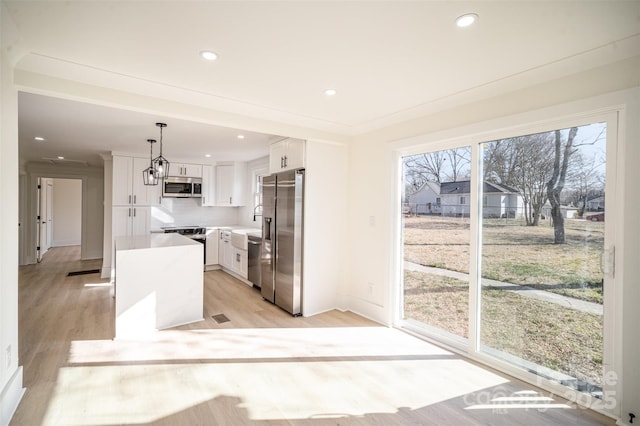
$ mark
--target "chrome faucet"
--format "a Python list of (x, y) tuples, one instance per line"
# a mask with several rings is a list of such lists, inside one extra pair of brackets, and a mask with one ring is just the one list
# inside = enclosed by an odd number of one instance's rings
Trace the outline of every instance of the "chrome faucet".
[(262, 208), (264, 206), (261, 204), (259, 204), (255, 206), (254, 209), (253, 221), (256, 221), (256, 216), (262, 216), (262, 209), (261, 212), (259, 214), (257, 213), (256, 212), (258, 208)]

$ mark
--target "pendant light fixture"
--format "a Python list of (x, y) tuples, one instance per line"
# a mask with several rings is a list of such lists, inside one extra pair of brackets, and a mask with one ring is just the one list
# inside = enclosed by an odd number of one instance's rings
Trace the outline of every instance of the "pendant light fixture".
[(169, 168), (170, 164), (167, 159), (163, 157), (163, 142), (162, 131), (164, 127), (167, 127), (167, 124), (159, 122), (155, 124), (160, 128), (160, 151), (159, 156), (153, 159), (153, 165), (157, 173), (156, 178), (163, 178), (169, 175)]
[(144, 185), (157, 185), (160, 179), (159, 180), (158, 174), (153, 162), (153, 145), (157, 141), (153, 139), (147, 139), (147, 141), (150, 145), (150, 166), (143, 171), (143, 181)]

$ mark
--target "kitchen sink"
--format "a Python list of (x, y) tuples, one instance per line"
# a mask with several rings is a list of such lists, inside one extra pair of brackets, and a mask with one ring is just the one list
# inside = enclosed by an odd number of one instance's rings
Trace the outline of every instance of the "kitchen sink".
[(245, 229), (233, 229), (231, 235), (231, 244), (235, 247), (242, 250), (248, 250), (248, 234), (253, 234), (260, 233), (262, 230), (255, 228), (247, 228)]

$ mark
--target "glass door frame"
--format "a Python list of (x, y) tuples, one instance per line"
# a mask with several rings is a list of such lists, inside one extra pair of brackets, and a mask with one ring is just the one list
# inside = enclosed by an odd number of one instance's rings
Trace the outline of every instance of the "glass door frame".
[[(622, 230), (615, 223), (622, 223), (622, 200), (617, 190), (623, 182), (623, 171), (618, 166), (619, 144), (618, 131), (624, 112), (624, 108), (606, 108), (600, 110), (556, 118), (549, 118), (487, 131), (474, 131), (466, 128), (398, 141), (390, 145), (396, 180), (395, 208), (394, 213), (396, 250), (392, 267), (395, 285), (391, 300), (393, 325), (412, 334), (534, 385), (577, 404), (614, 417), (620, 417), (618, 398), (621, 388), (621, 376), (622, 295), (620, 278), (615, 273), (616, 259), (622, 259), (621, 253), (616, 253), (616, 247), (622, 247)], [(480, 293), (481, 231), (480, 166), (479, 148), (481, 143), (518, 136), (589, 124), (599, 122), (607, 122), (606, 157), (605, 216), (612, 219), (605, 221), (605, 233), (603, 263), (610, 271), (604, 273), (603, 334), (603, 400), (598, 399), (542, 378), (480, 351)], [(469, 337), (466, 345), (459, 341), (415, 327), (403, 319), (403, 268), (402, 200), (404, 181), (402, 161), (403, 157), (423, 153), (455, 148), (471, 146), (471, 191), (470, 198), (469, 321), (468, 331)], [(454, 132), (467, 134), (463, 136), (451, 136)], [(480, 123), (485, 128), (489, 123)]]

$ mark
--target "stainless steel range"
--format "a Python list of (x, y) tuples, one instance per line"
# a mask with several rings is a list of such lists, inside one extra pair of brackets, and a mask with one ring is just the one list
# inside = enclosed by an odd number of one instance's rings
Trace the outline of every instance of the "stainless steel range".
[(206, 239), (206, 228), (197, 226), (179, 226), (177, 227), (165, 227), (161, 228), (166, 233), (178, 233), (187, 237), (194, 239)]
[(186, 237), (190, 238), (203, 244), (203, 251), (204, 255), (203, 264), (206, 263), (206, 228), (198, 226), (179, 226), (177, 227), (162, 227), (164, 233), (178, 233)]

